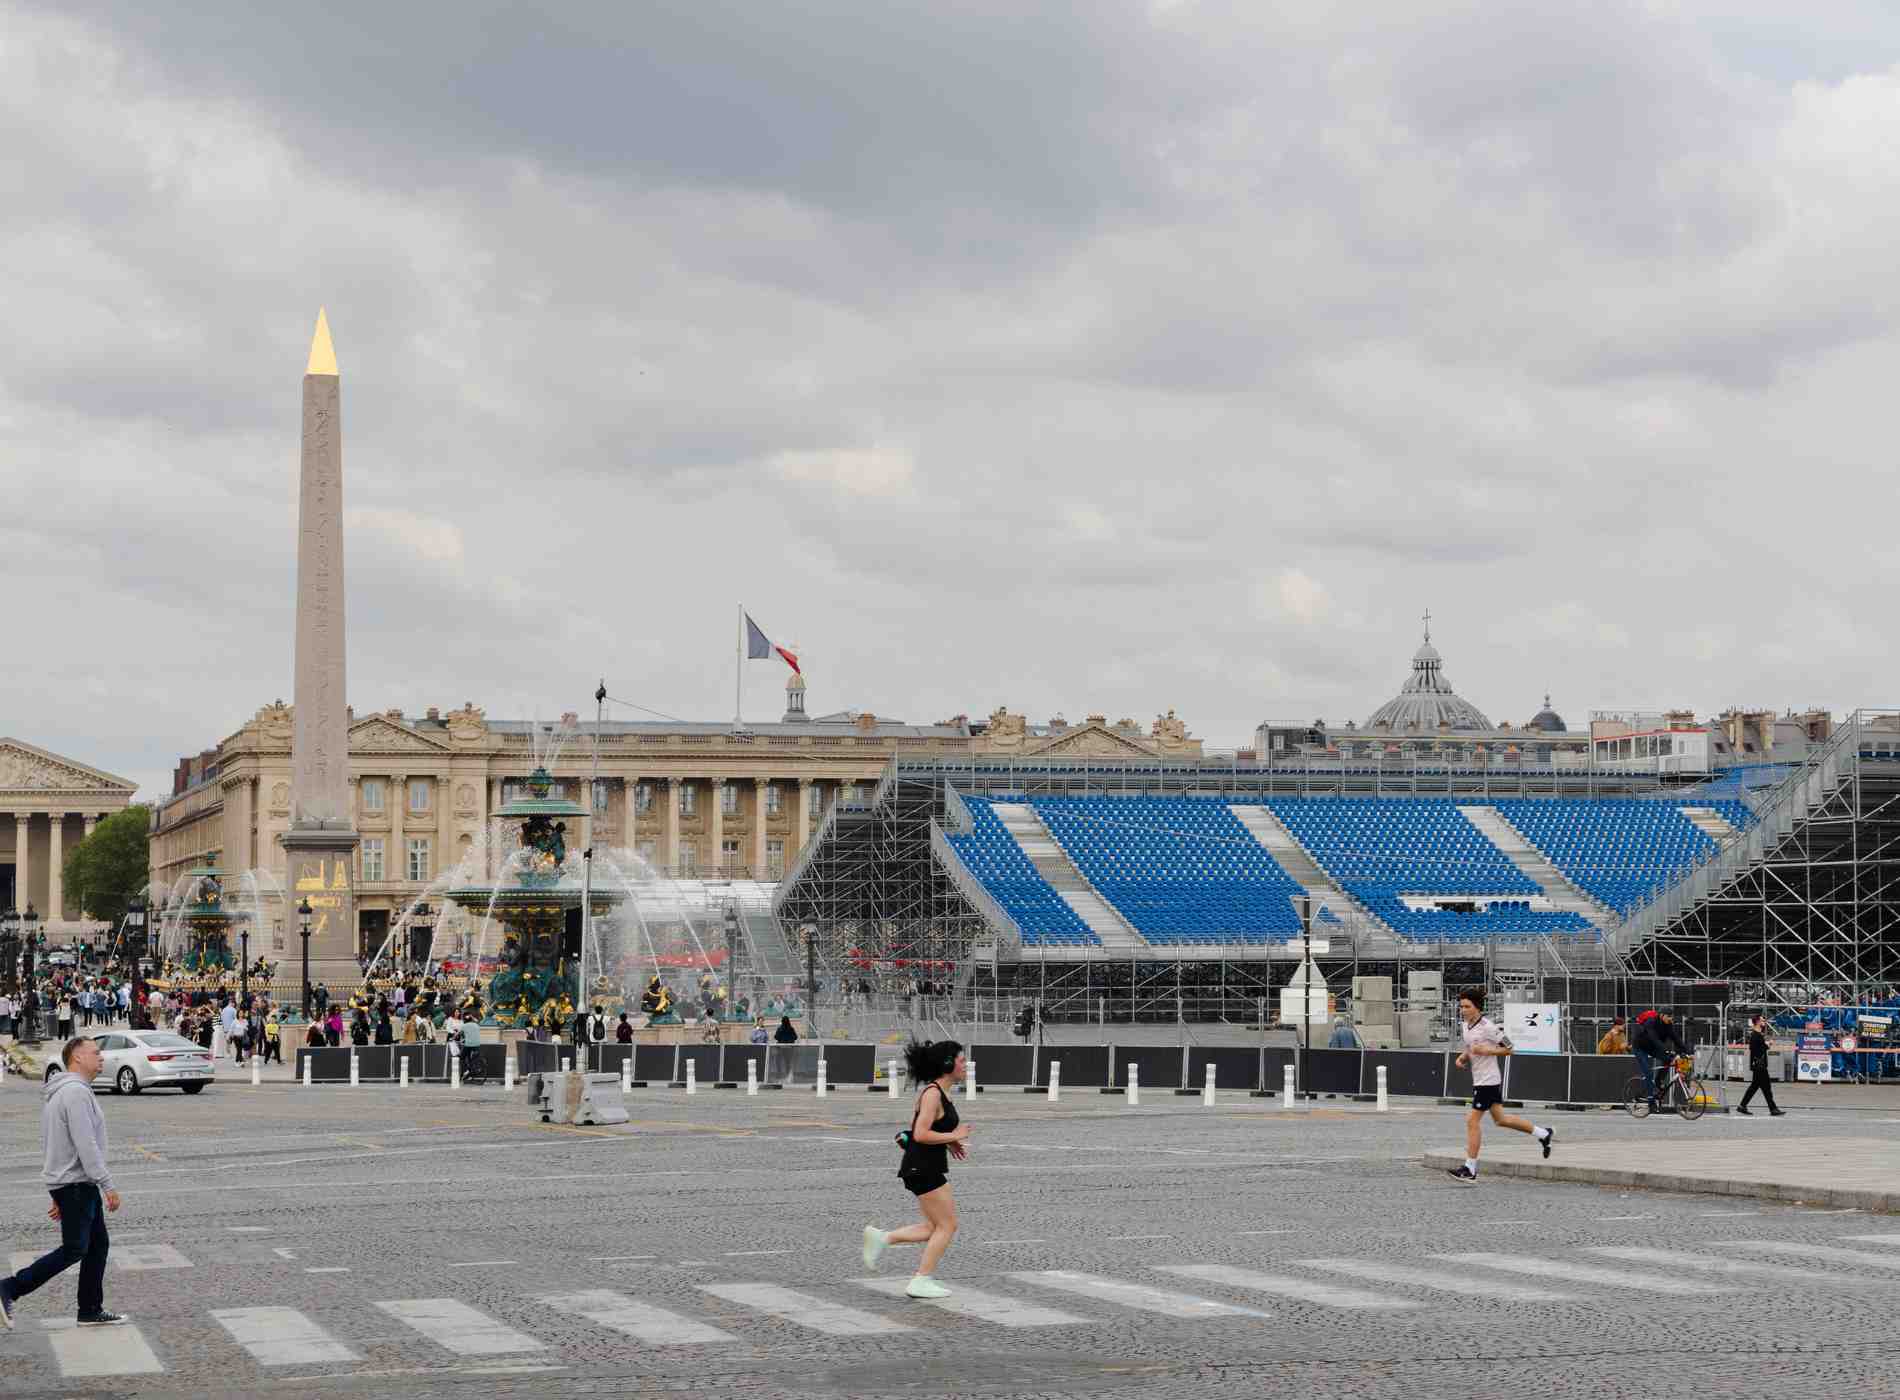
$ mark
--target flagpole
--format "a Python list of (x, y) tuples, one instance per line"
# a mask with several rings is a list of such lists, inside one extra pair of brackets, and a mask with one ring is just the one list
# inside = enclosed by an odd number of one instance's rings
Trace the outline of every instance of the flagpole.
[(735, 659), (735, 729), (743, 727), (741, 692), (745, 643), (743, 602), (738, 604), (738, 610)]

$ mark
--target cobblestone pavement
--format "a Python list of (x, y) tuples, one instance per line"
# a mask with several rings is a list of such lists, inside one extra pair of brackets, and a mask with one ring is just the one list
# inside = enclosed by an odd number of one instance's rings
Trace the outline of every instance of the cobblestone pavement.
[[(538, 1396), (690, 1392), (707, 1396), (1257, 1396), (1274, 1388), (1339, 1397), (1650, 1396), (1660, 1389), (1753, 1396), (1787, 1384), (1891, 1394), (1893, 1317), (1900, 1302), (1900, 1218), (1690, 1195), (1666, 1195), (1490, 1177), (1467, 1189), (1417, 1165), (1423, 1150), (1458, 1146), (1463, 1116), (1457, 1108), (1328, 1106), (1285, 1114), (1271, 1100), (1153, 1096), (1138, 1109), (1101, 1095), (985, 1092), (963, 1110), (976, 1126), (971, 1156), (952, 1176), (964, 1224), (939, 1276), (956, 1291), (946, 1304), (912, 1303), (869, 1286), (858, 1254), (862, 1225), (910, 1220), (890, 1137), (910, 1103), (879, 1094), (636, 1090), (627, 1127), (568, 1130), (537, 1124), (517, 1091), (302, 1087), (222, 1082), (199, 1096), (103, 1097), (121, 1191), (107, 1304), (133, 1315), (133, 1328), (72, 1330), (73, 1274), (20, 1304), (18, 1330), (0, 1334), (0, 1392), (12, 1396)], [(1629, 1120), (1614, 1114), (1551, 1115), (1564, 1147), (1696, 1142), (1719, 1164), (1775, 1137), (1892, 1139), (1894, 1113), (1838, 1100), (1785, 1119)], [(37, 1183), (37, 1085), (11, 1078), (0, 1092), (0, 1232), (16, 1261), (55, 1242)], [(878, 1277), (902, 1286), (909, 1251), (892, 1248)]]

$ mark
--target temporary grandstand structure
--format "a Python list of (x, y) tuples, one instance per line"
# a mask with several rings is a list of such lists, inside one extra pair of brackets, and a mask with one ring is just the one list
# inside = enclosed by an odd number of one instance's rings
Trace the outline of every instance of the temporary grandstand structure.
[(885, 967), (953, 967), (959, 986), (1081, 1003), (1111, 995), (1159, 1014), (1197, 1002), (1231, 1018), (1270, 993), (1292, 966), (1293, 900), (1312, 895), (1331, 948), (1329, 975), (1438, 963), (1456, 979), (1479, 975), (1525, 996), (1610, 1005), (1666, 996), (1656, 978), (1731, 984), (1699, 998), (1769, 1006), (1887, 994), (1900, 979), (1895, 913), (1900, 883), (1900, 715), (1862, 710), (1775, 783), (1740, 768), (1711, 783), (1523, 764), (1442, 765), (1299, 760), (1272, 766), (1229, 757), (1189, 763), (1107, 760), (897, 759), (867, 803), (836, 806), (775, 899), (780, 922), (810, 932), (827, 968), (851, 949)]

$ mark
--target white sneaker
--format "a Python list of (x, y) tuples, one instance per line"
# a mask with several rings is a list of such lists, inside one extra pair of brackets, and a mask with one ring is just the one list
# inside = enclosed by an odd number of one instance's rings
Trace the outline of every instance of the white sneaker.
[(929, 1276), (919, 1275), (913, 1277), (906, 1290), (906, 1296), (913, 1299), (938, 1299), (950, 1296), (951, 1291)]
[(878, 1267), (878, 1262), (888, 1243), (886, 1232), (868, 1224), (863, 1231), (862, 1260), (865, 1268), (874, 1270)]

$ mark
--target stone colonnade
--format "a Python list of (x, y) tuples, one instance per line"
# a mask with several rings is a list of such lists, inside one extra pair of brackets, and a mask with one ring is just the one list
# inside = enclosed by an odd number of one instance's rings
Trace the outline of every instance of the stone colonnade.
[(13, 868), (12, 907), (23, 912), (30, 904), (49, 925), (79, 918), (82, 910), (68, 902), (63, 885), (63, 865), (69, 844), (90, 836), (104, 813), (86, 810), (0, 810), (0, 840), (12, 836), (11, 861)]

